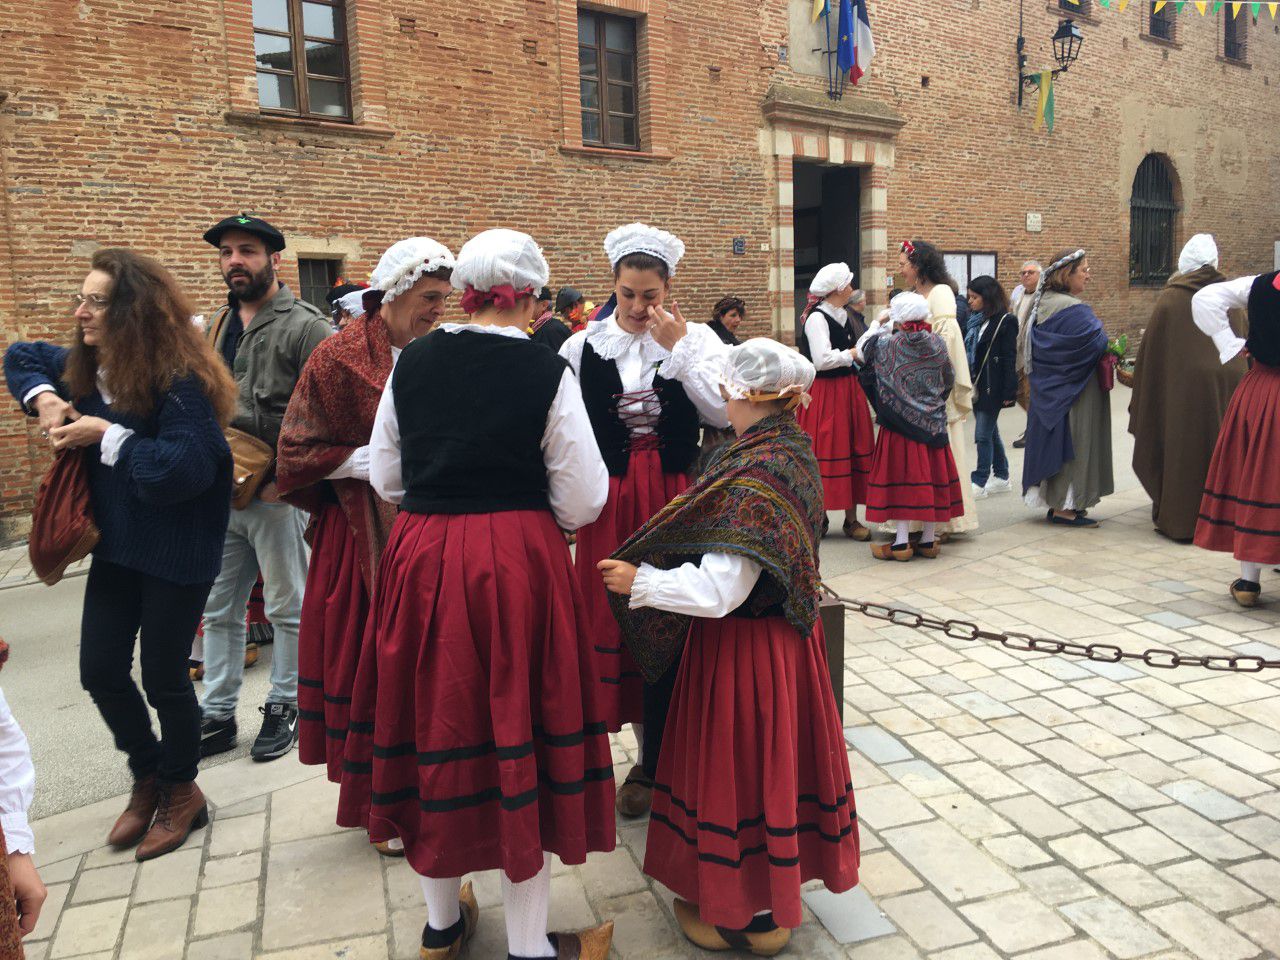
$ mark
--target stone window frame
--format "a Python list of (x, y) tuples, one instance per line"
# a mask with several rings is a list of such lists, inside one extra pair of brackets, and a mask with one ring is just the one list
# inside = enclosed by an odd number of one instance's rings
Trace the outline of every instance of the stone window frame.
[(378, 42), (380, 31), (393, 20), (391, 0), (344, 0), (351, 119), (324, 119), (266, 112), (259, 106), (254, 51), (253, 0), (222, 0), (226, 49), (226, 78), (228, 90), (228, 107), (223, 116), (228, 122), (237, 125), (361, 139), (389, 139), (395, 135), (388, 123), (387, 69), (384, 60), (385, 45)]
[[(560, 63), (562, 124), (559, 148), (561, 153), (578, 156), (664, 162), (672, 159), (673, 132), (671, 115), (670, 70), (671, 30), (668, 13), (671, 0), (556, 0)], [(636, 21), (638, 149), (584, 144), (582, 133), (578, 40), (578, 12), (579, 8), (608, 15), (630, 17)]]

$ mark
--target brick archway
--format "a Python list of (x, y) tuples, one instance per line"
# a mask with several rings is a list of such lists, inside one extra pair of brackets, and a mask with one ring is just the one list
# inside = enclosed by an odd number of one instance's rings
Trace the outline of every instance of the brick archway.
[(871, 306), (882, 305), (886, 300), (885, 279), (888, 274), (887, 201), (888, 175), (893, 166), (897, 131), (906, 123), (889, 106), (874, 100), (852, 96), (834, 102), (820, 92), (777, 86), (769, 90), (762, 107), (767, 122), (764, 152), (772, 159), (776, 193), (775, 217), (771, 247), (772, 257), (768, 286), (774, 336), (789, 340), (796, 320), (793, 296), (795, 240), (794, 225), (793, 164), (797, 160), (862, 167), (860, 210), (861, 283)]

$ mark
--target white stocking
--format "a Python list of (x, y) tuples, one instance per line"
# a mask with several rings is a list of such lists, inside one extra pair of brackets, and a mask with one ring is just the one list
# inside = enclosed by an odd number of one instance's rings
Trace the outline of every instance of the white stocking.
[(555, 957), (556, 953), (547, 935), (550, 889), (550, 856), (544, 853), (544, 866), (534, 877), (519, 883), (512, 883), (504, 872), (502, 876), (502, 889), (509, 953), (514, 956), (532, 958)]
[(457, 923), (461, 916), (459, 899), (461, 884), (461, 877), (441, 879), (419, 876), (427, 909), (429, 926), (434, 930), (443, 931)]
[(936, 522), (926, 522), (922, 524), (921, 542), (925, 544), (930, 544), (935, 541)]
[(203, 662), (203, 637), (198, 634), (193, 638), (191, 651), (189, 659), (194, 661)]
[(909, 521), (899, 520), (896, 523), (896, 533), (894, 542), (894, 546), (900, 546), (909, 542), (909, 530), (910, 526)]
[(1241, 573), (1241, 579), (1255, 583), (1260, 583), (1262, 564), (1240, 561)]
[(637, 747), (637, 765), (643, 765), (644, 758), (643, 754), (644, 748), (644, 724), (639, 722), (634, 722), (631, 724)]

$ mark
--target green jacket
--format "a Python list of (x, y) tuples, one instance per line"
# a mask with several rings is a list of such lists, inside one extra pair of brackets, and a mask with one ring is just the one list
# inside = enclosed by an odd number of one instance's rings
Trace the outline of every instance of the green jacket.
[[(231, 426), (251, 434), (275, 447), (287, 405), (307, 359), (318, 344), (333, 332), (330, 323), (316, 307), (296, 297), (290, 289), (282, 284), (277, 294), (259, 310), (243, 334), (236, 353), (232, 371), (239, 392), (237, 412)], [(216, 350), (221, 354), (226, 324), (231, 308), (229, 304), (218, 311), (209, 327), (209, 335)]]

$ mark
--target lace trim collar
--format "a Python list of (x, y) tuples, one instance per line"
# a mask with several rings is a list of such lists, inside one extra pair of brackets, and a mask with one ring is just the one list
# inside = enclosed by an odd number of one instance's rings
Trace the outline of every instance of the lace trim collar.
[(586, 325), (586, 339), (596, 354), (602, 359), (608, 361), (615, 360), (637, 347), (643, 361), (647, 363), (661, 363), (670, 357), (671, 353), (654, 340), (651, 333), (647, 330), (642, 334), (632, 334), (622, 329), (612, 315), (602, 321), (592, 321)]

